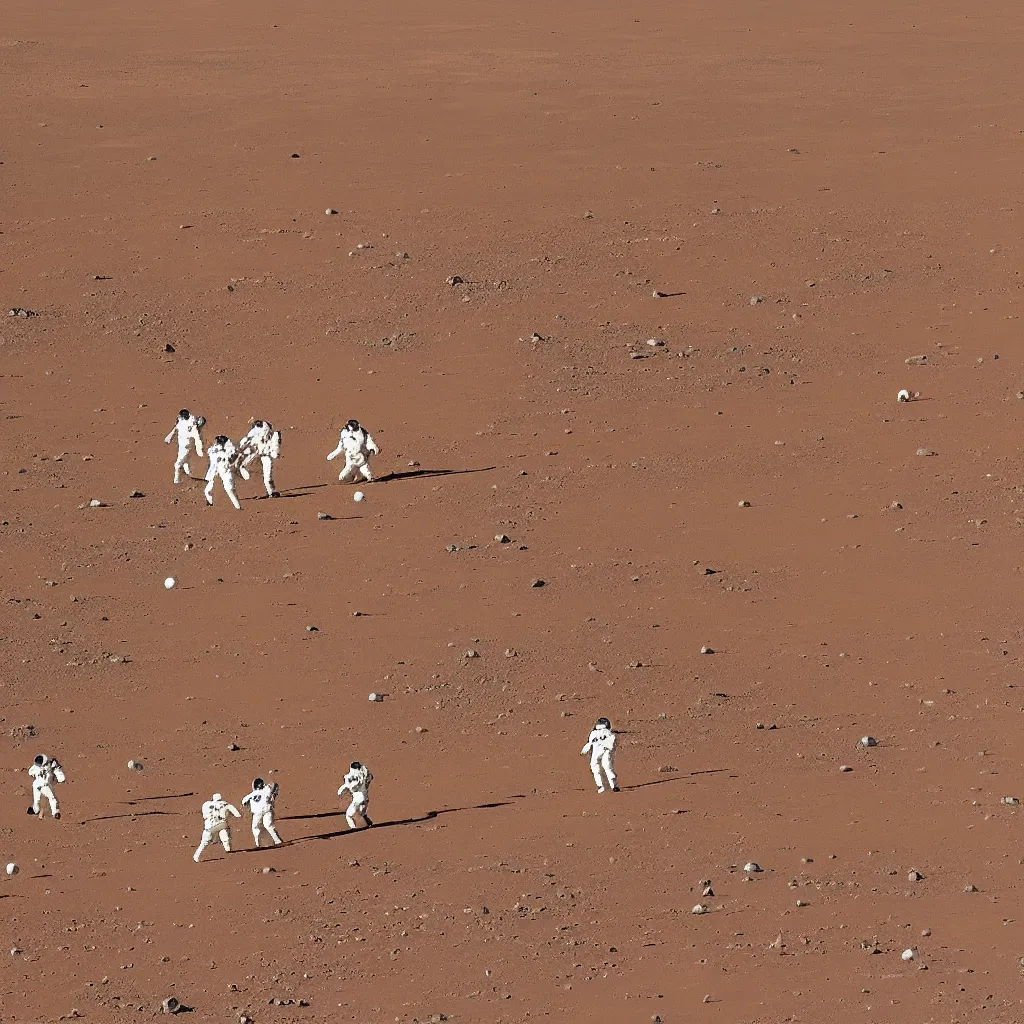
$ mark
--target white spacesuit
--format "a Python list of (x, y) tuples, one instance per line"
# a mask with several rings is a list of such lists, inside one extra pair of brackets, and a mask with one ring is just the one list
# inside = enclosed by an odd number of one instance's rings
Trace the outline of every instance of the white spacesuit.
[(165, 438), (165, 443), (169, 444), (177, 436), (178, 451), (174, 471), (174, 484), (180, 483), (180, 475), (183, 468), (186, 475), (191, 476), (191, 471), (188, 464), (189, 449), (194, 445), (197, 453), (200, 458), (204, 457), (203, 444), (200, 431), (205, 422), (205, 417), (194, 417), (188, 409), (181, 409), (178, 415), (178, 419), (175, 425)]
[(240, 459), (239, 472), (245, 480), (249, 479), (248, 465), (256, 458), (260, 458), (262, 465), (264, 482), (268, 497), (279, 497), (273, 478), (273, 461), (281, 456), (281, 434), (268, 422), (256, 418), (250, 431), (239, 441), (238, 448)]
[(252, 830), (255, 846), (260, 847), (260, 831), (261, 827), (267, 831), (275, 845), (280, 844), (281, 840), (274, 826), (274, 807), (279, 788), (276, 782), (268, 786), (262, 778), (255, 778), (253, 782), (253, 790), (241, 800), (244, 807), (247, 803), (252, 816)]
[(367, 827), (371, 827), (373, 823), (367, 813), (368, 805), (368, 790), (373, 777), (368, 768), (359, 762), (355, 761), (350, 764), (350, 770), (346, 775), (337, 793), (340, 798), (346, 791), (352, 795), (352, 802), (346, 812), (346, 818), (350, 829), (356, 827), (355, 818), (356, 813), (362, 817)]
[(373, 477), (369, 464), (370, 455), (379, 455), (379, 449), (367, 431), (355, 419), (350, 419), (341, 431), (337, 448), (326, 459), (331, 461), (344, 451), (345, 465), (339, 475), (339, 481), (346, 481), (352, 479), (357, 470), (366, 482), (372, 481)]
[(28, 774), (32, 778), (33, 798), (33, 803), (27, 810), (29, 814), (41, 816), (41, 800), (44, 796), (48, 801), (53, 818), (60, 819), (61, 815), (58, 802), (52, 788), (54, 784), (65, 783), (65, 774), (57, 760), (40, 753), (35, 757), (33, 765), (28, 769)]
[(606, 718), (599, 718), (580, 753), (583, 757), (589, 752), (591, 756), (591, 768), (599, 793), (605, 792), (605, 781), (602, 777), (602, 771), (613, 792), (620, 792), (614, 769), (614, 752), (617, 736), (612, 730), (610, 721)]
[(237, 469), (238, 451), (226, 435), (217, 435), (214, 444), (208, 447), (209, 467), (206, 474), (205, 498), (208, 505), (213, 505), (213, 492), (215, 481), (219, 478), (229, 499), (235, 508), (240, 510), (240, 505), (235, 490), (235, 474)]
[(214, 836), (218, 835), (225, 851), (230, 853), (230, 833), (227, 818), (229, 813), (237, 818), (241, 816), (239, 811), (232, 805), (226, 802), (220, 793), (214, 793), (211, 799), (202, 805), (202, 811), (204, 826), (201, 842), (194, 854), (193, 860), (198, 863), (202, 853), (213, 840)]

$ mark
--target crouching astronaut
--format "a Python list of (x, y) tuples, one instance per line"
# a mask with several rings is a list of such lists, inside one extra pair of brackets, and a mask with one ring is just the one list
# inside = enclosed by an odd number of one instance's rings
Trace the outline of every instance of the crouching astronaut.
[(235, 491), (235, 475), (237, 468), (238, 450), (226, 435), (217, 435), (214, 444), (208, 447), (209, 467), (206, 474), (205, 498), (208, 505), (213, 505), (213, 493), (215, 481), (219, 478), (228, 497), (236, 510), (240, 510), (240, 504)]
[(214, 836), (218, 835), (225, 851), (230, 853), (230, 832), (227, 818), (229, 814), (237, 818), (241, 817), (240, 812), (232, 805), (226, 802), (220, 793), (214, 793), (211, 799), (203, 804), (201, 812), (203, 817), (204, 829), (200, 844), (193, 856), (194, 861), (198, 863), (202, 853), (213, 840)]
[(200, 431), (205, 423), (205, 418), (201, 416), (197, 417), (193, 416), (188, 409), (181, 409), (175, 425), (165, 438), (164, 442), (169, 445), (176, 436), (178, 449), (174, 470), (174, 484), (180, 484), (182, 468), (187, 476), (191, 476), (188, 460), (190, 450), (194, 446), (197, 454), (200, 458), (204, 458), (203, 445)]
[(281, 844), (281, 840), (274, 826), (274, 807), (279, 788), (276, 782), (269, 785), (261, 778), (255, 778), (253, 782), (253, 790), (242, 799), (243, 808), (247, 803), (252, 816), (252, 833), (256, 847), (260, 847), (261, 827), (266, 830), (275, 845)]
[(350, 419), (341, 431), (337, 448), (326, 457), (330, 462), (340, 454), (345, 454), (345, 465), (339, 474), (338, 481), (351, 481), (357, 471), (366, 482), (373, 481), (373, 476), (369, 465), (370, 455), (379, 455), (379, 448), (366, 430), (354, 419)]
[(599, 793), (605, 792), (605, 778), (613, 792), (620, 792), (614, 768), (614, 752), (617, 738), (611, 727), (609, 719), (603, 717), (598, 719), (585, 744), (580, 753), (584, 756), (589, 753), (591, 757), (591, 769)]
[(368, 768), (364, 765), (357, 761), (353, 761), (338, 791), (339, 797), (347, 792), (351, 794), (352, 800), (346, 812), (346, 817), (350, 830), (356, 827), (355, 815), (362, 817), (366, 827), (372, 827), (373, 822), (368, 815), (368, 790), (373, 777)]
[(32, 780), (33, 801), (27, 812), (31, 815), (42, 816), (41, 800), (44, 796), (48, 801), (52, 817), (59, 820), (61, 815), (58, 801), (52, 789), (54, 784), (63, 784), (66, 780), (64, 772), (57, 760), (44, 754), (40, 754), (35, 757), (33, 765), (27, 771)]
[(239, 442), (238, 449), (240, 460), (238, 470), (244, 479), (249, 479), (248, 465), (258, 457), (261, 461), (264, 482), (268, 497), (273, 498), (280, 497), (273, 480), (273, 462), (281, 455), (281, 432), (274, 429), (271, 423), (256, 418), (250, 430)]

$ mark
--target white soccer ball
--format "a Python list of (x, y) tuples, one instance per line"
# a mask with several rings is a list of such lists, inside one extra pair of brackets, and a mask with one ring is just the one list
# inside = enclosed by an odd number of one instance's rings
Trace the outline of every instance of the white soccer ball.
[(353, 495), (353, 501), (359, 502), (363, 501), (365, 496), (363, 492), (357, 490)]
[(164, 581), (164, 587), (169, 590), (174, 588), (176, 584), (175, 578), (171, 577), (167, 577)]
[(20, 869), (16, 863), (11, 862), (6, 865), (6, 872), (8, 876), (12, 876), (18, 873)]
[(909, 402), (911, 399), (911, 394), (908, 389), (903, 389), (898, 392), (897, 398), (898, 402)]

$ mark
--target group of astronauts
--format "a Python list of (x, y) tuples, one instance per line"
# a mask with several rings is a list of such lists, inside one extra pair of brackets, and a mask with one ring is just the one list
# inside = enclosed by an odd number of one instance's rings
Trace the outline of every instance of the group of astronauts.
[[(617, 737), (608, 718), (603, 717), (598, 719), (581, 752), (581, 756), (590, 755), (590, 766), (599, 793), (605, 793), (606, 785), (614, 792), (620, 792), (614, 767), (614, 757)], [(262, 832), (265, 831), (274, 845), (280, 845), (282, 841), (275, 827), (275, 806), (279, 793), (279, 783), (267, 783), (263, 778), (255, 778), (252, 784), (252, 789), (240, 802), (251, 813), (251, 827), (255, 847), (260, 848)], [(198, 863), (204, 850), (218, 837), (226, 853), (231, 851), (230, 817), (241, 818), (241, 812), (218, 792), (202, 804), (203, 831), (201, 841), (193, 856), (194, 861)], [(61, 812), (52, 786), (65, 782), (65, 773), (56, 759), (40, 753), (27, 771), (32, 780), (33, 801), (27, 813), (42, 817), (41, 799), (46, 798), (53, 818), (60, 819)], [(365, 828), (372, 827), (373, 823), (368, 813), (369, 791), (373, 776), (368, 767), (359, 761), (352, 761), (337, 794), (340, 798), (349, 793), (350, 802), (345, 814), (349, 829), (357, 828), (357, 818), (361, 818)]]
[[(251, 824), (254, 843), (258, 849), (261, 845), (261, 829), (266, 831), (275, 846), (282, 842), (274, 825), (275, 805), (279, 790), (277, 782), (268, 785), (262, 778), (255, 778), (251, 792), (241, 799), (242, 806), (248, 805), (252, 817)], [(198, 863), (204, 850), (217, 836), (226, 852), (231, 852), (229, 815), (240, 819), (241, 813), (218, 792), (202, 805), (203, 829), (201, 841), (193, 856), (194, 861)], [(362, 817), (365, 828), (374, 825), (368, 814), (369, 787), (373, 777), (368, 768), (358, 761), (353, 761), (338, 791), (339, 797), (348, 792), (352, 799), (345, 815), (350, 829), (356, 828), (356, 816)]]
[[(236, 476), (248, 481), (250, 476), (248, 468), (256, 459), (260, 459), (267, 498), (280, 497), (274, 481), (274, 462), (281, 456), (281, 432), (266, 420), (254, 419), (250, 429), (236, 445), (227, 435), (218, 435), (206, 449), (205, 456), (210, 461), (206, 474), (205, 500), (212, 506), (215, 483), (219, 480), (234, 509), (241, 509), (235, 487)], [(373, 480), (369, 458), (379, 454), (379, 449), (370, 434), (353, 418), (341, 429), (337, 448), (326, 457), (330, 462), (343, 453), (345, 457), (345, 464), (339, 475), (339, 481), (348, 482), (361, 477), (366, 483)], [(187, 476), (192, 476), (188, 461), (192, 450), (201, 458), (205, 457), (201, 431), (206, 422), (205, 417), (195, 415), (187, 409), (181, 409), (174, 426), (164, 439), (167, 444), (177, 441), (177, 455), (174, 467), (174, 484), (180, 484), (182, 469)]]

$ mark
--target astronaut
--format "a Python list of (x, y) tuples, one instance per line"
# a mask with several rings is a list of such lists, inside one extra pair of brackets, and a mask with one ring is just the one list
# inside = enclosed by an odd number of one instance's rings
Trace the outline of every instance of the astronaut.
[(233, 442), (225, 435), (217, 435), (214, 444), (208, 447), (207, 452), (210, 461), (206, 476), (205, 498), (208, 505), (213, 505), (213, 491), (216, 478), (220, 479), (227, 495), (236, 510), (240, 510), (240, 505), (235, 490), (235, 474), (237, 470), (239, 454)]
[(205, 423), (205, 418), (201, 416), (195, 418), (188, 409), (181, 409), (176, 424), (165, 438), (165, 443), (169, 444), (177, 436), (178, 452), (175, 464), (174, 477), (174, 484), (180, 483), (180, 476), (182, 468), (187, 476), (191, 476), (188, 460), (190, 448), (194, 445), (196, 452), (200, 458), (204, 457), (203, 444), (200, 431)]
[(271, 423), (256, 418), (249, 432), (239, 441), (238, 448), (240, 459), (238, 470), (243, 479), (249, 480), (248, 465), (259, 456), (262, 464), (264, 482), (268, 497), (273, 498), (280, 497), (273, 480), (273, 461), (281, 456), (281, 432), (275, 431)]
[(346, 818), (350, 829), (356, 828), (355, 815), (363, 817), (366, 827), (372, 827), (373, 822), (368, 815), (368, 790), (373, 777), (366, 765), (354, 760), (350, 766), (350, 770), (346, 775), (338, 792), (339, 798), (347, 791), (352, 795), (352, 801), (346, 812)]
[(256, 847), (260, 847), (261, 826), (266, 830), (275, 845), (281, 844), (281, 840), (274, 826), (274, 807), (279, 788), (276, 782), (268, 786), (262, 778), (255, 778), (253, 782), (253, 790), (242, 799), (243, 808), (247, 803), (252, 816), (252, 833)]
[(61, 815), (58, 802), (52, 788), (55, 783), (63, 784), (66, 780), (63, 769), (55, 759), (44, 754), (40, 754), (35, 757), (33, 765), (28, 769), (28, 773), (32, 779), (33, 797), (33, 803), (26, 811), (31, 815), (42, 816), (41, 803), (41, 798), (45, 797), (48, 801), (53, 819), (60, 819)]
[(591, 754), (591, 768), (599, 793), (605, 792), (605, 782), (602, 776), (602, 769), (612, 792), (620, 792), (614, 769), (614, 752), (617, 738), (611, 727), (609, 719), (603, 717), (598, 719), (588, 738), (587, 742), (580, 752), (581, 756)]
[(241, 817), (240, 812), (232, 805), (226, 802), (220, 793), (214, 793), (211, 799), (202, 805), (202, 811), (204, 826), (201, 842), (194, 854), (193, 860), (198, 863), (202, 853), (212, 840), (217, 833), (225, 851), (230, 853), (230, 832), (227, 817), (229, 813), (237, 818)]
[(369, 464), (370, 455), (379, 455), (379, 449), (369, 433), (354, 419), (350, 419), (341, 431), (337, 448), (326, 459), (331, 461), (344, 451), (345, 465), (338, 477), (339, 481), (350, 481), (357, 470), (366, 482), (372, 481), (373, 477)]

